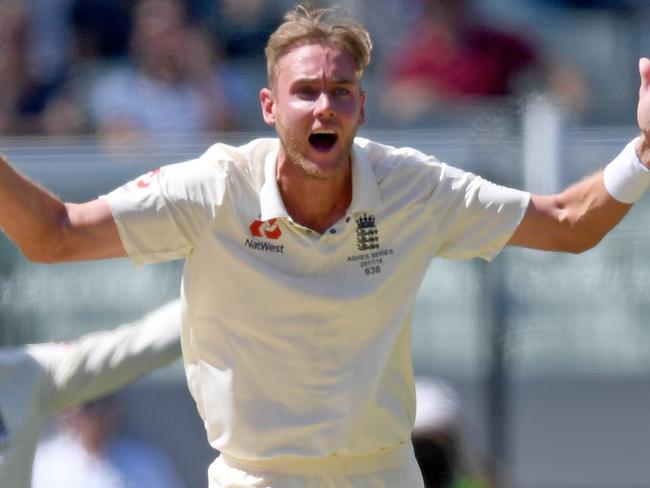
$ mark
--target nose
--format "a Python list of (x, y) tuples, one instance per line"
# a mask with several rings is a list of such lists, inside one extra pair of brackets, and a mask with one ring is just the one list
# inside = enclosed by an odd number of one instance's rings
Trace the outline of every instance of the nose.
[(314, 111), (316, 117), (332, 117), (334, 114), (334, 110), (330, 96), (325, 92), (322, 91), (315, 104)]

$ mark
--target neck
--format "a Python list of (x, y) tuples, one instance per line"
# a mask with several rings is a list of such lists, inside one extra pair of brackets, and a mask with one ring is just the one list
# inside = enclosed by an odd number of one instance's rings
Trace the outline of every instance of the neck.
[(329, 177), (316, 177), (308, 174), (296, 164), (285, 159), (278, 162), (277, 174), (278, 186), (286, 209), (294, 221), (321, 234), (344, 216), (352, 200), (352, 189), (351, 166), (349, 159), (343, 170)]

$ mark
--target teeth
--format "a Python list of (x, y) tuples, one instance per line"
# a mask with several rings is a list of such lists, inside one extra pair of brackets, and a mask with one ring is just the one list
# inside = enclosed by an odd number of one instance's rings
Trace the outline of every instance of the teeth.
[(336, 134), (335, 131), (331, 130), (315, 130), (317, 131), (313, 131), (312, 134), (323, 134), (334, 135)]

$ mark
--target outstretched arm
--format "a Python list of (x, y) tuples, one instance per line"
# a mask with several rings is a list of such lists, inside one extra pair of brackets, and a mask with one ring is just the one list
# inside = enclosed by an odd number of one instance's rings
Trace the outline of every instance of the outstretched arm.
[(605, 189), (602, 171), (570, 187), (562, 193), (554, 195), (532, 195), (525, 215), (508, 244), (543, 250), (579, 253), (594, 247), (626, 214), (632, 205), (622, 203), (614, 199)]
[(650, 59), (642, 58), (639, 63), (639, 70), (641, 79), (637, 117), (641, 134), (633, 145), (625, 149), (614, 163), (610, 163), (608, 169), (601, 171), (555, 195), (532, 195), (526, 214), (508, 244), (536, 249), (579, 253), (589, 249), (595, 245), (625, 216), (633, 204), (650, 185), (650, 91)]
[(57, 197), (15, 170), (4, 157), (0, 156), (0, 226), (29, 260), (40, 262), (55, 262), (116, 257), (126, 256), (113, 218), (108, 203), (101, 199), (81, 204), (64, 203)]
[(179, 298), (149, 313), (141, 319), (113, 330), (109, 330), (88, 334), (69, 344), (45, 344), (28, 346), (27, 351), (46, 369), (53, 379), (51, 390), (44, 393), (48, 397), (42, 400), (51, 413), (103, 396), (159, 368), (169, 364), (181, 356), (181, 347), (180, 342), (182, 315), (182, 306)]

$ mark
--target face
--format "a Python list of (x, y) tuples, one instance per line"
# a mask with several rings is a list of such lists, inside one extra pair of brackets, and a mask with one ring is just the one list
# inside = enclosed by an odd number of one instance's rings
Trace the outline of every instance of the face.
[(183, 12), (181, 5), (177, 0), (142, 0), (138, 5), (135, 16), (131, 42), (136, 53), (140, 64), (152, 75), (173, 78), (179, 77), (182, 70), (182, 64), (179, 60), (183, 54), (180, 48), (185, 40), (184, 35), (186, 28)]
[(260, 98), (265, 122), (275, 128), (281, 142), (279, 165), (287, 163), (296, 165), (309, 176), (326, 179), (338, 174), (347, 169), (351, 147), (358, 128), (363, 122), (365, 95), (362, 91), (355, 61), (345, 50), (330, 44), (306, 44), (295, 47), (279, 60), (273, 89), (266, 88), (261, 91)]

